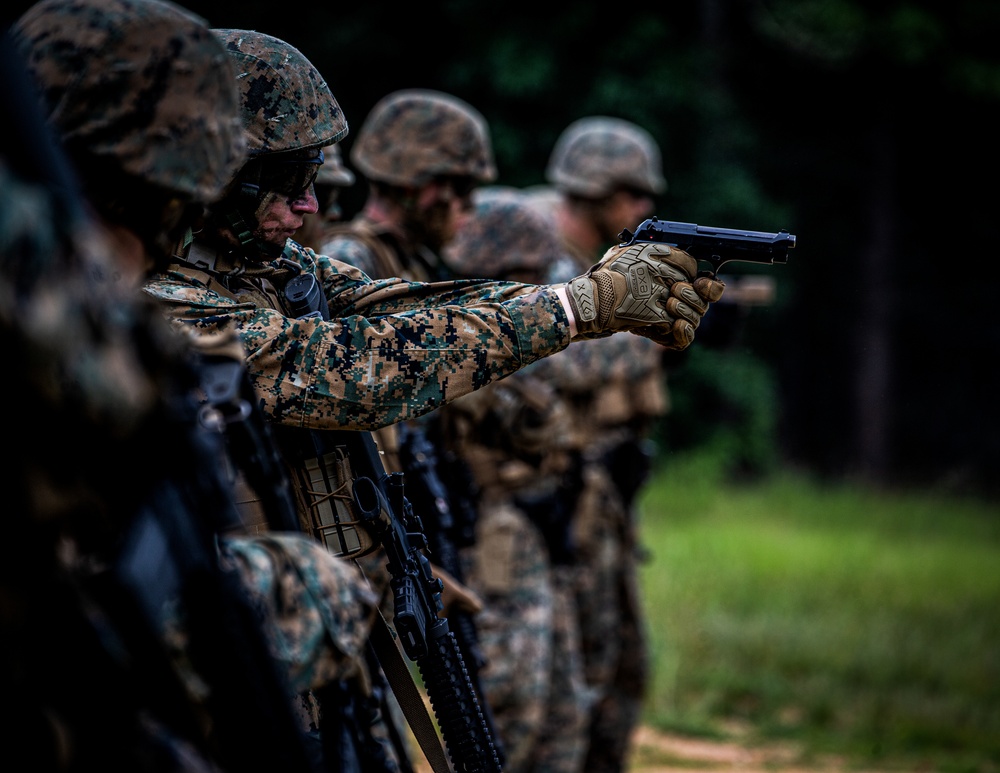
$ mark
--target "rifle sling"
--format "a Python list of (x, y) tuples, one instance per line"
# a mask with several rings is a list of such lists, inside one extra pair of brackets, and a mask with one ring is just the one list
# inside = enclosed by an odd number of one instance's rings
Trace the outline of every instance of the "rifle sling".
[(416, 739), (435, 773), (450, 773), (451, 769), (434, 724), (406, 663), (396, 643), (395, 637), (380, 611), (370, 634), (370, 639), (380, 664)]

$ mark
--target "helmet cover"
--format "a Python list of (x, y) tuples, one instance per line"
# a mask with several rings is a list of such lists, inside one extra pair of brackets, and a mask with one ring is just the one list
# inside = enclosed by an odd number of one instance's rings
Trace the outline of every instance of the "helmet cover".
[(446, 262), (455, 272), (465, 277), (503, 279), (515, 274), (519, 276), (536, 275), (535, 282), (541, 282), (548, 269), (565, 255), (565, 250), (557, 234), (543, 214), (530, 204), (526, 195), (518, 189), (504, 186), (490, 186), (473, 191), (474, 211), (445, 250)]
[(232, 68), (224, 50), (203, 19), (166, 0), (41, 0), (24, 13), (12, 28), (13, 39), (41, 93), (45, 113), (71, 154), (82, 152), (131, 177), (204, 203), (216, 199), (244, 160), (246, 147), (240, 124), (238, 92), (233, 87)]
[(351, 159), (355, 167), (370, 179), (398, 186), (420, 186), (439, 176), (469, 177), (480, 183), (492, 182), (497, 176), (488, 124), (480, 113), (461, 99), (438, 91), (423, 89), (407, 89), (391, 93), (378, 102), (369, 114), (359, 131), (351, 152)]
[(234, 29), (214, 29), (214, 33), (221, 39), (232, 58), (242, 99), (243, 121), (251, 157), (262, 154), (317, 149), (336, 143), (348, 135), (348, 125), (343, 112), (322, 75), (299, 50), (282, 40), (257, 31)]
[(547, 180), (563, 192), (589, 198), (604, 198), (619, 188), (630, 188), (649, 194), (660, 194), (666, 190), (666, 182), (663, 176), (660, 150), (653, 136), (644, 129), (624, 119), (601, 116), (593, 116), (580, 119), (570, 125), (559, 137), (553, 150), (546, 173)]

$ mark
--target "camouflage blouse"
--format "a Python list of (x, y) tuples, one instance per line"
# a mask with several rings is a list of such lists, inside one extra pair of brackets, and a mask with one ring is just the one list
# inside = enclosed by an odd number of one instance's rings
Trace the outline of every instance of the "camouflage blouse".
[(203, 335), (236, 328), (246, 348), (248, 371), (268, 415), (279, 424), (317, 429), (374, 429), (424, 414), (569, 346), (569, 321), (555, 292), (548, 287), (513, 283), (473, 280), (424, 284), (395, 279), (373, 280), (358, 269), (288, 241), (282, 256), (318, 278), (327, 299), (330, 320), (290, 317), (275, 309), (281, 304), (267, 277), (223, 276), (217, 261), (213, 272), (179, 262), (145, 284), (145, 292), (164, 303), (169, 317)]

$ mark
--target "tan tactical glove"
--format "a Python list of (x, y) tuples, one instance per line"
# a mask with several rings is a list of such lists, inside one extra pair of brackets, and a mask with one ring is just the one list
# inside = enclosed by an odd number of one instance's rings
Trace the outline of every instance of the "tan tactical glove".
[(633, 245), (612, 247), (587, 273), (568, 282), (566, 290), (576, 320), (577, 332), (574, 340), (604, 337), (618, 331), (630, 330), (656, 341), (667, 348), (684, 349), (691, 343), (698, 325), (710, 302), (720, 298), (725, 285), (715, 280), (700, 277), (695, 283), (697, 261), (684, 251), (659, 243), (642, 243)]
[[(681, 299), (676, 308), (681, 318), (677, 319), (672, 326), (652, 325), (631, 328), (630, 332), (650, 339), (667, 349), (679, 351), (686, 349), (694, 340), (696, 329), (708, 307), (709, 303), (717, 301), (721, 298), (725, 289), (725, 284), (717, 279), (709, 277), (697, 277), (692, 284), (687, 282), (677, 282), (671, 286), (671, 294)], [(694, 309), (698, 311), (696, 320), (684, 313), (688, 309)], [(667, 306), (672, 301), (677, 299), (672, 297)]]

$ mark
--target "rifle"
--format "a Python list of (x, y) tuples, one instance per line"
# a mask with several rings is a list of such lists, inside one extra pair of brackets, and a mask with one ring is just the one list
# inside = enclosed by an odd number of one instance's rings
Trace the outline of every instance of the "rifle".
[[(423, 524), (430, 554), (440, 566), (457, 580), (464, 583), (464, 573), (459, 555), (459, 548), (468, 545), (467, 532), (474, 528), (475, 514), (472, 502), (464, 499), (457, 515), (453, 510), (451, 493), (444, 485), (438, 472), (440, 462), (436, 448), (424, 427), (410, 423), (400, 424), (400, 461), (405, 470), (407, 498)], [(463, 609), (448, 614), (454, 625), (454, 634), (466, 664), (485, 719), (490, 728), (500, 764), (505, 763), (505, 753), (478, 674), (486, 666), (487, 660), (480, 647), (478, 633), (472, 615)]]
[(691, 223), (659, 220), (656, 216), (642, 222), (633, 233), (624, 228), (619, 235), (621, 246), (645, 242), (652, 242), (669, 244), (687, 252), (698, 261), (707, 261), (712, 267), (710, 275), (716, 275), (723, 264), (733, 261), (751, 262), (765, 264), (786, 263), (788, 251), (796, 246), (796, 236), (784, 230), (774, 233), (702, 226)]
[[(222, 437), (233, 461), (244, 474), (260, 500), (270, 530), (298, 532), (302, 530), (277, 440), (256, 401), (257, 400), (243, 361), (205, 352), (201, 355), (206, 366), (202, 371), (202, 387), (207, 399), (201, 410), (201, 423)], [(363, 770), (376, 771), (393, 769), (384, 750), (369, 730), (376, 716), (382, 715), (402, 773), (413, 773), (406, 745), (385, 703), (388, 685), (375, 660), (374, 650), (369, 640), (368, 647), (369, 676), (372, 681), (372, 695), (362, 701), (343, 681), (331, 683), (313, 691), (322, 708), (320, 727), (324, 770), (333, 773), (356, 773)], [(313, 441), (322, 445), (322, 434), (313, 433)]]
[(337, 431), (349, 455), (354, 472), (353, 497), (358, 513), (380, 541), (386, 555), (394, 599), (393, 624), (406, 656), (416, 663), (452, 763), (459, 773), (499, 773), (502, 769), (491, 729), (487, 723), (455, 635), (450, 629), (448, 619), (440, 616), (442, 582), (433, 576), (429, 561), (422, 551), (428, 547), (422, 524), (403, 495), (403, 473), (386, 474), (372, 433), (363, 431)]

